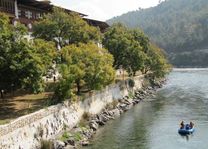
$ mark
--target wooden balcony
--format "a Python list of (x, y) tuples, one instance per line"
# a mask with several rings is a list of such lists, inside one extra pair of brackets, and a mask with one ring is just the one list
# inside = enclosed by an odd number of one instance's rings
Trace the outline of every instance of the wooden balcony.
[(14, 17), (15, 15), (15, 11), (12, 9), (8, 9), (1, 7), (0, 8), (0, 12), (6, 13), (8, 15)]

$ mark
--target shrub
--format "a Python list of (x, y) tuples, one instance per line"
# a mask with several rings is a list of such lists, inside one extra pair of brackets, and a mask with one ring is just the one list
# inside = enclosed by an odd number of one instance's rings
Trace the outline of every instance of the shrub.
[(135, 85), (135, 81), (133, 79), (129, 79), (128, 83), (129, 87), (133, 88)]
[(74, 134), (74, 139), (77, 141), (83, 140), (81, 139), (83, 138), (80, 132), (78, 132)]
[(128, 94), (129, 98), (133, 98), (134, 97), (134, 93), (131, 91), (130, 90)]
[(69, 78), (65, 79), (59, 80), (61, 81), (57, 84), (54, 94), (53, 98), (52, 96), (51, 104), (56, 104), (65, 100), (68, 98), (70, 98), (72, 95), (72, 90), (71, 92), (72, 84), (72, 79), (71, 77), (67, 77)]
[(52, 141), (50, 140), (41, 140), (41, 149), (54, 149), (54, 145)]
[(112, 109), (116, 108), (117, 104), (118, 104), (118, 100), (113, 100), (113, 102), (112, 103), (108, 103), (106, 106), (106, 109), (112, 110)]
[(83, 119), (88, 121), (90, 119), (90, 115), (91, 116), (89, 112), (84, 112), (82, 117)]
[(61, 137), (60, 140), (63, 141), (69, 140), (68, 139), (72, 136), (70, 134), (65, 131)]

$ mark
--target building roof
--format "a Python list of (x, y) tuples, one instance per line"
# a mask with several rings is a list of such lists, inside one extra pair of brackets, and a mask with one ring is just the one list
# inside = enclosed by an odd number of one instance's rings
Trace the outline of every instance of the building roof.
[[(17, 0), (17, 3), (21, 5), (24, 5), (33, 7), (41, 9), (47, 11), (52, 11), (52, 10), (54, 6), (54, 5), (51, 4), (50, 1), (45, 1), (29, 0)], [(61, 8), (63, 9), (67, 12), (73, 12), (77, 13), (82, 17), (86, 16), (88, 15), (84, 14), (74, 11), (67, 9)], [(55, 7), (57, 7), (56, 5)]]
[(87, 18), (83, 18), (89, 25), (96, 26), (100, 28), (101, 32), (104, 32), (106, 28), (110, 27), (109, 26), (106, 22), (95, 20)]
[[(38, 9), (40, 9), (47, 12), (52, 12), (53, 8), (53, 7), (57, 7), (59, 6), (55, 6), (50, 3), (50, 1), (45, 1), (29, 0), (17, 0), (17, 3), (20, 5), (24, 5), (34, 7)], [(82, 18), (90, 25), (95, 26), (100, 28), (101, 32), (104, 32), (107, 27), (108, 29), (109, 25), (105, 22), (100, 21), (87, 18)], [(59, 8), (63, 9), (67, 12), (69, 13), (72, 12), (78, 13), (81, 17), (85, 17), (88, 15), (80, 13), (72, 10), (66, 9), (59, 7)]]

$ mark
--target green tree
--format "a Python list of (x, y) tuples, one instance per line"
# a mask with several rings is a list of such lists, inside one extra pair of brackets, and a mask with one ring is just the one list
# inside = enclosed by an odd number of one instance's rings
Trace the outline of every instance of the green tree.
[(56, 56), (55, 44), (52, 42), (47, 42), (41, 39), (35, 39), (31, 42), (33, 43), (29, 43), (28, 56), (30, 59), (31, 60), (27, 60), (25, 57), (26, 64), (25, 62), (26, 66), (28, 73), (23, 74), (28, 76), (23, 78), (24, 88), (30, 88), (33, 92), (38, 93), (44, 91), (45, 84), (42, 78), (47, 74), (47, 72), (49, 69), (53, 64), (53, 60)]
[[(46, 74), (48, 67), (52, 65), (52, 61), (54, 56), (54, 52), (53, 51), (55, 48), (53, 44), (52, 43), (48, 43), (44, 41), (38, 40), (37, 42), (35, 39), (34, 43), (29, 43), (26, 41), (13, 42), (11, 46), (12, 47), (4, 47), (6, 48), (0, 51), (3, 55), (3, 65), (1, 69), (0, 75), (2, 80), (1, 80), (5, 85), (4, 87), (10, 88), (8, 87), (12, 84), (13, 84), (18, 88), (24, 88), (28, 90), (30, 90), (35, 93), (42, 92), (44, 88), (44, 83), (42, 77)], [(8, 41), (6, 42), (10, 42), (12, 41)]]
[(121, 66), (119, 65), (123, 65), (124, 53), (125, 55), (124, 50), (126, 49), (130, 46), (131, 42), (130, 39), (129, 41), (130, 35), (128, 33), (127, 28), (125, 27), (121, 24), (115, 24), (111, 26), (104, 35), (103, 42), (104, 47), (108, 49), (110, 53), (114, 56), (114, 64), (113, 64), (116, 69), (117, 69)]
[(84, 43), (86, 43), (92, 40), (95, 41), (99, 41), (100, 39), (100, 31), (96, 28), (88, 25), (78, 14), (74, 13), (67, 13), (63, 10), (59, 8), (54, 8), (52, 13), (50, 13), (44, 16), (44, 18), (40, 21), (36, 22), (34, 25), (34, 31), (33, 35), (38, 38), (41, 38), (48, 41), (54, 41), (61, 47), (71, 44), (78, 44), (79, 42)]
[(128, 71), (129, 75), (135, 75), (136, 72), (140, 70), (144, 67), (144, 61), (146, 57), (145, 52), (147, 50), (147, 46), (143, 39), (147, 38), (145, 37), (142, 38), (143, 34), (138, 34), (141, 32), (139, 31), (135, 30), (130, 30), (121, 24), (113, 24), (104, 35), (103, 44), (109, 51), (114, 57), (115, 61), (114, 62), (114, 67), (117, 69), (121, 66), (126, 70)]
[(114, 57), (115, 61), (114, 62), (114, 67), (117, 69), (122, 65), (125, 70), (127, 71), (130, 76), (134, 76), (135, 75), (137, 71), (141, 71), (144, 73), (151, 72), (154, 76), (155, 77), (163, 77), (166, 73), (169, 67), (168, 63), (165, 57), (163, 52), (156, 46), (152, 44), (151, 44), (149, 39), (141, 30), (137, 29), (129, 29), (119, 23), (120, 24), (115, 24), (111, 26), (105, 34), (104, 36), (103, 43), (104, 45)]
[(143, 33), (144, 32), (139, 29), (133, 29), (130, 31), (133, 36), (135, 41), (137, 41), (142, 48), (143, 52), (147, 53), (147, 52), (149, 48), (150, 41), (148, 37)]
[[(72, 98), (74, 94), (73, 93), (73, 83), (74, 81), (73, 76), (72, 76), (68, 75), (70, 76), (65, 76), (63, 77), (62, 75), (62, 78), (57, 85), (57, 86), (54, 93), (51, 103), (52, 104), (56, 104), (66, 99), (71, 98)], [(66, 69), (65, 67), (64, 69)]]
[[(158, 45), (166, 51), (169, 58), (170, 62), (176, 66), (183, 67), (208, 67), (207, 57), (203, 55), (207, 55), (206, 50), (208, 46), (208, 25), (207, 15), (208, 5), (207, 0), (165, 0), (158, 5), (150, 8), (129, 12), (117, 17), (111, 19), (111, 20), (106, 21), (110, 24), (118, 22), (124, 23), (126, 25), (131, 28), (140, 28), (148, 35), (152, 42), (156, 43)], [(194, 57), (194, 61), (190, 61), (189, 58), (191, 58)]]
[(147, 57), (145, 53), (143, 52), (142, 48), (137, 42), (133, 42), (131, 46), (129, 46), (126, 52), (126, 59), (124, 61), (123, 67), (124, 65), (124, 67), (127, 71), (130, 77), (131, 76), (135, 76), (137, 71), (141, 71), (143, 70), (145, 66), (145, 62)]
[(149, 50), (148, 50), (147, 54), (148, 56), (145, 68), (147, 72), (148, 71), (151, 72), (154, 79), (155, 78), (160, 78), (164, 77), (166, 73), (170, 70), (171, 66), (168, 63), (167, 59), (166, 59), (164, 54), (162, 50), (155, 45), (154, 44), (150, 44)]
[(44, 87), (44, 83), (42, 79), (43, 76), (46, 72), (48, 68), (52, 63), (52, 60), (55, 54), (55, 47), (54, 43), (48, 42), (41, 40), (35, 40), (31, 42), (23, 38), (25, 34), (26, 36), (27, 32), (25, 27), (19, 24), (15, 26), (10, 25), (9, 18), (4, 14), (0, 14), (0, 54), (1, 52), (0, 59), (0, 88), (5, 89), (11, 89), (11, 85), (14, 85), (16, 89), (20, 88), (24, 88), (32, 91), (36, 93), (43, 91)]
[(64, 64), (62, 64), (62, 69), (61, 73), (63, 78), (73, 77), (75, 83), (77, 87), (77, 93), (79, 94), (83, 86), (87, 87), (89, 90), (100, 89), (105, 86), (110, 84), (114, 80), (115, 74), (115, 72), (112, 66), (113, 64), (113, 58), (111, 54), (109, 54), (107, 50), (102, 48), (97, 47), (95, 44), (89, 43), (88, 44), (84, 44), (74, 45), (67, 46), (62, 49), (62, 54), (64, 62)]

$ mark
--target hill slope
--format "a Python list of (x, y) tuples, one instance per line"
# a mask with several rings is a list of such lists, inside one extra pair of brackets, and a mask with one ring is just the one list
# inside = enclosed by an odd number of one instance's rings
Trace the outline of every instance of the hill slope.
[(208, 66), (208, 50), (206, 50), (208, 46), (208, 0), (166, 0), (158, 5), (158, 6), (146, 9), (142, 9), (135, 11), (129, 12), (118, 17), (113, 18), (107, 21), (110, 24), (117, 22), (125, 23), (128, 27), (135, 28), (139, 27), (143, 29), (146, 34), (150, 37), (150, 39), (161, 47), (164, 48), (168, 55), (171, 62), (175, 65), (181, 67), (204, 67)]

